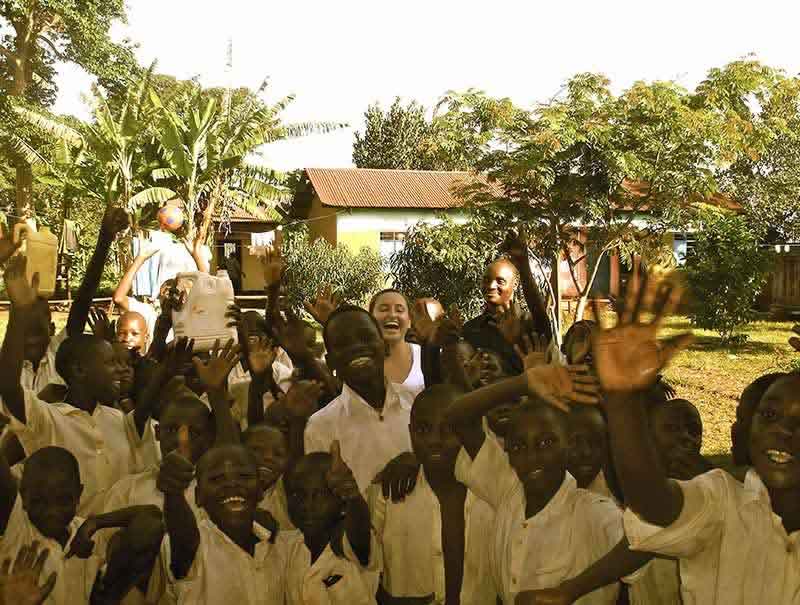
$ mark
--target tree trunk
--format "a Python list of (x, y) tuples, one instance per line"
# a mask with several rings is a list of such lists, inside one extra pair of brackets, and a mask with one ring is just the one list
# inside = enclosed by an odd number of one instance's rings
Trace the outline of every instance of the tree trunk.
[[(35, 3), (31, 3), (28, 14), (20, 21), (13, 24), (15, 31), (15, 51), (9, 59), (11, 64), (13, 77), (10, 96), (24, 97), (30, 81), (29, 74), (31, 61), (36, 42), (36, 37), (34, 11)], [(16, 163), (16, 213), (20, 220), (28, 220), (33, 214), (33, 177), (30, 165), (20, 158)]]
[(554, 313), (554, 333), (560, 335), (561, 331), (561, 288), (559, 267), (561, 256), (560, 252), (557, 251), (553, 259), (553, 266), (551, 272), (550, 279), (554, 300), (554, 305), (553, 309)]
[(576, 308), (575, 317), (574, 321), (578, 322), (583, 320), (586, 307), (588, 303), (588, 289), (587, 293), (583, 295), (579, 298), (578, 304)]
[(19, 217), (17, 221), (28, 220), (33, 216), (33, 200), (32, 196), (33, 184), (33, 174), (30, 166), (22, 160), (18, 160), (16, 167), (16, 215)]

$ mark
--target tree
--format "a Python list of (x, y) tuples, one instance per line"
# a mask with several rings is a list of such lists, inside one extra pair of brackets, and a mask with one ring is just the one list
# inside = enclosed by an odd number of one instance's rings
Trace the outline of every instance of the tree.
[[(536, 258), (553, 268), (566, 259), (581, 300), (577, 310), (580, 318), (600, 262), (609, 251), (620, 248), (628, 252), (635, 252), (645, 240), (657, 239), (669, 228), (683, 223), (693, 201), (713, 190), (713, 152), (706, 143), (708, 126), (703, 109), (694, 107), (692, 96), (672, 82), (637, 83), (617, 97), (612, 93), (604, 76), (586, 73), (574, 76), (555, 99), (529, 110), (506, 110), (495, 128), (491, 142), (485, 144), (476, 168), (488, 174), (489, 184), (477, 182), (461, 188), (459, 192), (499, 235), (517, 222), (525, 225)], [(574, 268), (588, 259), (576, 232), (581, 225), (596, 248), (585, 284), (579, 281)], [(560, 299), (560, 284), (553, 283), (553, 290)], [(559, 272), (551, 270), (555, 283)]]
[(689, 317), (693, 324), (701, 328), (718, 331), (724, 344), (743, 342), (746, 338), (745, 334), (736, 335), (736, 331), (753, 319), (753, 303), (764, 284), (769, 267), (769, 253), (762, 248), (757, 234), (753, 232), (746, 217), (720, 211), (704, 211), (701, 218), (694, 245), (687, 255), (685, 271), (690, 294)]
[(379, 104), (370, 105), (365, 113), (365, 129), (362, 135), (359, 131), (354, 132), (353, 161), (358, 168), (407, 169), (428, 170), (433, 169), (430, 161), (424, 152), (425, 141), (430, 135), (430, 126), (426, 120), (424, 107), (411, 100), (407, 106), (403, 106), (398, 96), (385, 114)]
[(711, 70), (698, 88), (697, 100), (718, 123), (714, 143), (719, 150), (718, 177), (721, 190), (742, 205), (752, 227), (767, 241), (790, 241), (800, 238), (800, 116), (800, 78), (787, 76), (781, 71), (764, 65), (753, 59), (747, 58)]
[(295, 308), (302, 308), (304, 302), (314, 300), (318, 291), (325, 285), (330, 284), (339, 300), (356, 304), (362, 304), (383, 286), (384, 278), (380, 254), (365, 247), (354, 255), (346, 246), (333, 246), (321, 237), (312, 241), (305, 225), (294, 229), (284, 231), (284, 241), (282, 249), (286, 264), (285, 285), (287, 298)]
[(413, 226), (406, 235), (403, 248), (392, 255), (390, 262), (390, 276), (393, 286), (411, 298), (434, 297), (446, 307), (455, 304), (466, 317), (472, 317), (480, 312), (482, 304), (481, 281), (486, 265), (497, 255), (500, 242), (487, 239), (487, 231), (479, 220), (457, 223), (444, 214), (434, 223), (420, 222)]
[[(54, 70), (53, 65), (56, 59), (77, 64), (98, 77), (100, 85), (115, 93), (123, 91), (128, 77), (138, 69), (131, 47), (128, 43), (116, 44), (109, 38), (109, 29), (114, 21), (125, 21), (124, 0), (5, 0), (0, 3), (0, 25), (9, 29), (0, 42), (0, 82), (8, 95), (39, 108), (49, 106), (55, 98)], [(17, 215), (29, 217), (32, 213), (32, 194), (33, 178), (30, 165), (12, 150), (9, 155), (15, 166)]]

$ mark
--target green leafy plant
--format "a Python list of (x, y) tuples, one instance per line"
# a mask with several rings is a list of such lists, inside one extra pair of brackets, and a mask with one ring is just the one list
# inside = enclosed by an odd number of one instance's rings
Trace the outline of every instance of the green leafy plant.
[(344, 246), (333, 246), (321, 237), (312, 241), (305, 226), (284, 231), (283, 255), (286, 263), (285, 287), (287, 297), (294, 308), (302, 308), (302, 302), (313, 300), (321, 287), (331, 283), (334, 292), (339, 300), (356, 304), (364, 304), (370, 296), (382, 288), (385, 280), (380, 256), (376, 251), (363, 247), (356, 255)]
[(467, 318), (479, 314), (482, 304), (480, 284), (486, 264), (496, 256), (499, 242), (488, 238), (486, 228), (477, 220), (458, 223), (446, 216), (440, 216), (440, 222), (433, 223), (419, 222), (407, 233), (403, 249), (395, 253), (390, 259), (391, 277), (394, 286), (411, 298), (434, 297), (446, 307), (455, 304)]
[(752, 320), (754, 315), (753, 306), (755, 299), (765, 282), (770, 260), (769, 252), (764, 251), (744, 216), (708, 210), (703, 213), (693, 248), (687, 254), (685, 272), (690, 295), (688, 314), (692, 323), (701, 328), (717, 331), (725, 345), (745, 342), (747, 335), (736, 332)]

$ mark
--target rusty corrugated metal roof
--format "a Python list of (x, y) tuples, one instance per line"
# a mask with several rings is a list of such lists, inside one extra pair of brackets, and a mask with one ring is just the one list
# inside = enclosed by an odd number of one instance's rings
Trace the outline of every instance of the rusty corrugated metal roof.
[(324, 206), (363, 208), (409, 208), (446, 209), (463, 206), (463, 201), (457, 197), (453, 191), (454, 186), (472, 183), (477, 179), (484, 181), (484, 177), (467, 172), (342, 168), (330, 169), (306, 168), (306, 174)]

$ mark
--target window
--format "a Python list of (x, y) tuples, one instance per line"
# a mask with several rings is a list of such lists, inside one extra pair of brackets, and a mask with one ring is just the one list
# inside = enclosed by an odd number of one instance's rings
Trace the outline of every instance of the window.
[(380, 245), (379, 252), (385, 266), (388, 266), (391, 256), (404, 248), (405, 232), (380, 232)]
[(694, 246), (695, 242), (695, 238), (693, 233), (674, 233), (673, 238), (673, 252), (678, 266), (685, 266), (687, 256)]

